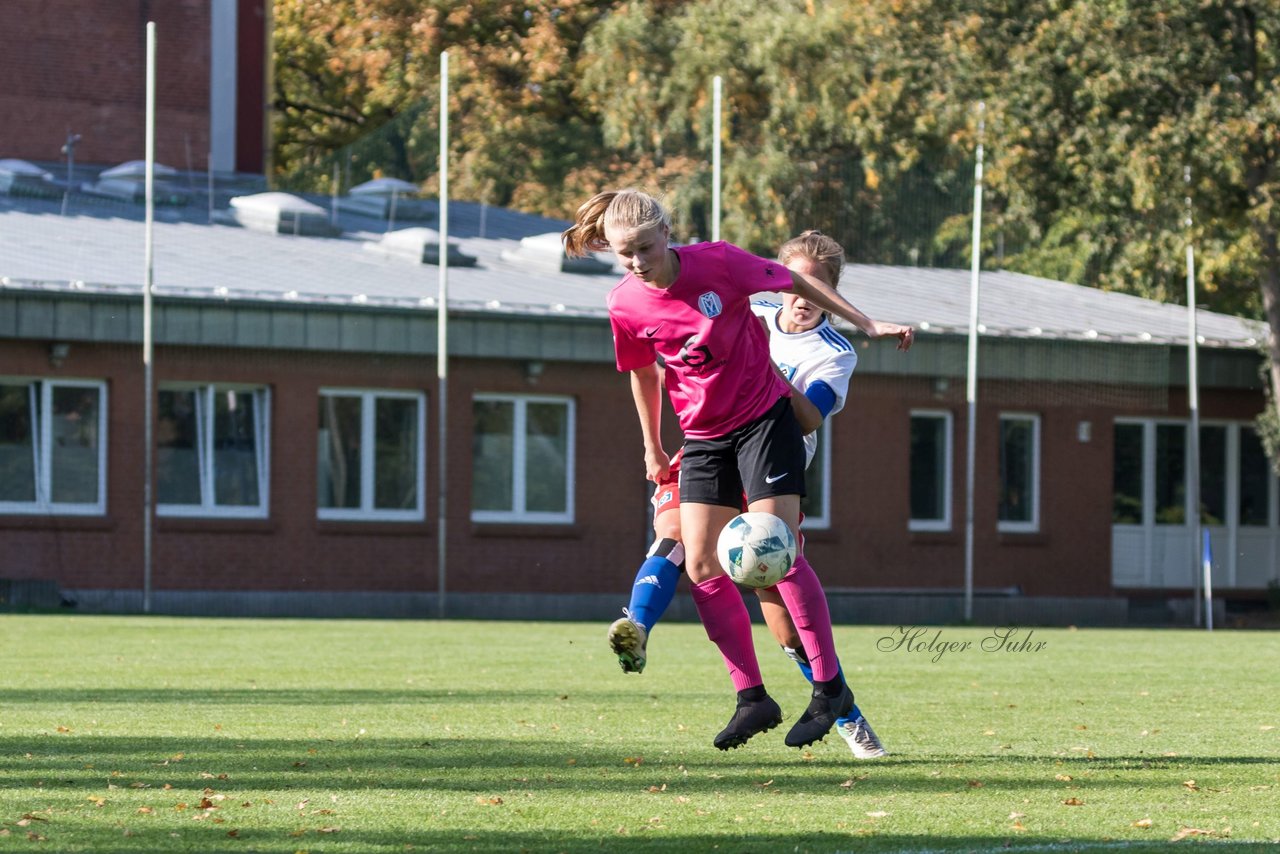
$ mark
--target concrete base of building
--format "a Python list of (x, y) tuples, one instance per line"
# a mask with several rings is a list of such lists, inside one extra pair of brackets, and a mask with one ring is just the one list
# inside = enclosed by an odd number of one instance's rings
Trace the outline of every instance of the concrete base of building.
[[(619, 617), (627, 599), (621, 594), (453, 593), (446, 595), (442, 614), (438, 594), (418, 592), (315, 592), (171, 591), (153, 591), (149, 612), (162, 615), (326, 618), (502, 619), (509, 620), (610, 621)], [(1041, 597), (1010, 595), (974, 595), (972, 624), (1000, 626), (1064, 626), (1191, 625), (1190, 603), (1180, 600), (1161, 601), (1160, 609), (1146, 601), (1137, 610), (1125, 597)], [(840, 590), (827, 592), (833, 620), (836, 624), (915, 625), (956, 625), (964, 623), (964, 597), (948, 593), (913, 594), (906, 592), (860, 594), (856, 591)], [(144, 613), (141, 590), (62, 590), (62, 605), (86, 613)], [(678, 622), (696, 622), (698, 618), (691, 599), (683, 592), (674, 599), (665, 619)], [(1215, 601), (1215, 625), (1226, 626), (1223, 602)], [(753, 618), (759, 620), (759, 608), (754, 596), (744, 596)]]

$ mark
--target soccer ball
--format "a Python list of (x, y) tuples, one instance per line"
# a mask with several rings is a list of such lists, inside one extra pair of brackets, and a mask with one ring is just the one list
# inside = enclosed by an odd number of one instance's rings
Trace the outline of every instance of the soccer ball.
[(720, 533), (717, 544), (717, 554), (721, 565), (733, 581), (752, 588), (762, 588), (774, 585), (786, 574), (795, 560), (797, 549), (795, 539), (785, 522), (772, 514), (761, 512), (747, 512), (734, 517)]

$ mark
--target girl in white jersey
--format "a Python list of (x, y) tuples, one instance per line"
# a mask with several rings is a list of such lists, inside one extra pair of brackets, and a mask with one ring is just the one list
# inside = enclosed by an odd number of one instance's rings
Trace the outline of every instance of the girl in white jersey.
[[(671, 248), (669, 218), (657, 200), (636, 190), (599, 193), (578, 209), (574, 224), (562, 237), (571, 256), (611, 249), (628, 272), (608, 297), (618, 370), (629, 372), (644, 441), (646, 475), (657, 483), (667, 476), (672, 462), (660, 440), (659, 356), (664, 360), (665, 387), (685, 437), (681, 475), (681, 534), (693, 599), (709, 637), (719, 647), (739, 697), (733, 717), (713, 742), (720, 749), (730, 749), (781, 723), (781, 710), (764, 689), (752, 641), (749, 617), (737, 588), (720, 567), (715, 556), (716, 536), (740, 510), (744, 492), (749, 509), (780, 516), (797, 534), (805, 461), (801, 429), (789, 401), (791, 388), (770, 363), (766, 333), (750, 311), (750, 295), (764, 291), (791, 291), (843, 318), (871, 336), (894, 335), (905, 351), (915, 336), (911, 327), (871, 320), (822, 281), (722, 242)], [(788, 745), (802, 747), (820, 738), (853, 707), (853, 698), (838, 669), (825, 594), (812, 568), (802, 554), (777, 586), (809, 656), (815, 680), (812, 701), (785, 738)]]
[[(847, 339), (830, 324), (826, 314), (802, 298), (790, 293), (781, 297), (771, 296), (753, 301), (751, 310), (767, 325), (771, 358), (794, 389), (791, 402), (805, 435), (806, 463), (811, 463), (816, 451), (817, 428), (844, 407), (851, 375), (857, 363), (857, 353)], [(609, 627), (608, 640), (624, 672), (642, 673), (646, 663), (648, 637), (674, 597), (680, 573), (679, 485), (673, 477), (657, 486), (653, 498), (656, 541), (635, 576), (629, 605), (622, 616)], [(778, 260), (793, 270), (814, 276), (837, 288), (844, 261), (844, 250), (837, 241), (816, 231), (808, 231), (782, 245)], [(813, 677), (807, 656), (779, 593), (773, 588), (756, 589), (766, 621), (774, 637), (810, 681)], [(850, 712), (836, 721), (835, 728), (858, 759), (886, 756), (881, 743), (855, 703)]]

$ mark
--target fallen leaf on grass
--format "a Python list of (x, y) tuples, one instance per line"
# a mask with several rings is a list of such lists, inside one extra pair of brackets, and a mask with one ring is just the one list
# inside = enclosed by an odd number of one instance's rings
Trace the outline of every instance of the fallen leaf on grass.
[(1148, 828), (1152, 827), (1153, 821), (1149, 818), (1145, 818), (1140, 820), (1139, 820), (1132, 823), (1132, 826), (1139, 828)]
[(769, 779), (769, 780), (762, 783), (755, 783), (754, 785), (758, 787), (763, 788), (770, 786), (774, 783), (773, 779)]
[(485, 805), (502, 805), (504, 802), (502, 798), (498, 796), (494, 796), (486, 798), (483, 796), (477, 796), (476, 801), (478, 804)]
[(1067, 799), (1062, 802), (1064, 805), (1071, 806), (1079, 806), (1084, 805), (1084, 801), (1076, 797), (1072, 797)]
[(654, 786), (652, 785), (648, 787), (647, 791), (651, 793), (660, 793), (666, 791), (667, 787), (665, 783), (660, 786)]
[(1064, 774), (1058, 774), (1054, 776), (1056, 780), (1064, 782), (1068, 782), (1073, 779), (1070, 775)]
[(1213, 835), (1213, 831), (1202, 829), (1186, 827), (1182, 827), (1170, 840), (1172, 842), (1177, 842), (1190, 836), (1199, 835)]
[(1197, 791), (1201, 788), (1195, 783), (1197, 782), (1193, 779), (1187, 780), (1182, 783), (1184, 787), (1192, 791)]
[(151, 814), (155, 811), (152, 808), (143, 806), (139, 808), (136, 812), (140, 814)]
[(85, 799), (94, 803), (96, 807), (103, 807), (107, 801), (106, 797), (98, 796), (89, 796)]
[(890, 813), (883, 811), (871, 811), (866, 813), (867, 817), (876, 818), (887, 817)]
[(628, 765), (637, 766), (641, 765), (643, 761), (643, 756), (635, 756), (633, 757), (624, 757), (624, 763)]
[(1015, 821), (1011, 828), (1012, 830), (1021, 832), (1026, 831), (1026, 827), (1019, 821)]
[(971, 788), (980, 788), (984, 786), (983, 782), (976, 780), (968, 780), (967, 785)]
[(1016, 820), (1026, 816), (1025, 814), (1020, 812), (1015, 811), (1010, 813), (1009, 818), (1011, 820)]

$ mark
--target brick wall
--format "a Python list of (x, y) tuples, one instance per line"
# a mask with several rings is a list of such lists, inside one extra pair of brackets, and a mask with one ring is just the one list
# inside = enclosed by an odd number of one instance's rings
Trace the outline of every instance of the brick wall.
[[(61, 148), (69, 131), (83, 136), (75, 152), (77, 162), (110, 165), (144, 157), (145, 107), (145, 26), (154, 20), (157, 32), (156, 107), (156, 161), (181, 169), (205, 167), (210, 138), (210, 0), (4, 0), (0, 5), (0, 31), (6, 34), (5, 50), (0, 55), (0, 117), (0, 156), (50, 162), (62, 159)], [(255, 36), (246, 47), (251, 61), (242, 65), (241, 98), (256, 87), (257, 101), (248, 105), (243, 132), (251, 140), (238, 148), (238, 166), (251, 172), (262, 169), (262, 57), (251, 52), (265, 50), (264, 1), (240, 2), (241, 30)]]

